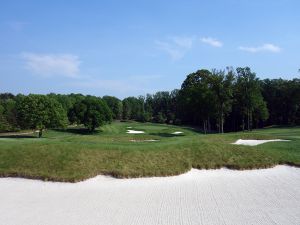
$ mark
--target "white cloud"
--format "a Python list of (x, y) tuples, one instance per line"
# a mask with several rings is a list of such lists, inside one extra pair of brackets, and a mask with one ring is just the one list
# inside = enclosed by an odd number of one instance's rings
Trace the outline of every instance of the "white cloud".
[(170, 43), (159, 41), (154, 42), (156, 43), (157, 47), (161, 50), (165, 52), (170, 56), (172, 60), (178, 60), (182, 58), (185, 54), (182, 50), (178, 49), (177, 46), (172, 46)]
[(209, 37), (204, 37), (200, 39), (203, 43), (210, 45), (214, 47), (222, 47), (223, 45), (224, 44), (216, 39)]
[(241, 46), (240, 45), (239, 50), (246, 51), (251, 53), (264, 52), (268, 52), (277, 53), (281, 51), (281, 48), (273, 44), (266, 43), (268, 44), (264, 44), (260, 46), (254, 47), (247, 47)]
[(183, 48), (190, 49), (192, 47), (194, 39), (194, 37), (183, 37), (176, 36), (169, 38), (172, 39), (174, 43), (178, 46)]
[(163, 51), (168, 54), (171, 58), (173, 60), (178, 60), (184, 57), (188, 50), (191, 49), (195, 38), (193, 37), (188, 37), (172, 36), (174, 37), (170, 37), (165, 41), (156, 41), (155, 43), (159, 49)]
[(44, 54), (26, 53), (22, 53), (21, 56), (25, 61), (26, 68), (32, 72), (38, 75), (49, 77), (54, 76), (63, 76), (73, 78), (79, 77), (79, 69), (80, 61), (78, 56), (70, 54)]

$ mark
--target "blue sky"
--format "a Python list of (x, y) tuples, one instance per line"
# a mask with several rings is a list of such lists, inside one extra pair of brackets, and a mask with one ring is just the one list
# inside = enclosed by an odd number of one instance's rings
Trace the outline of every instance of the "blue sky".
[(261, 78), (288, 78), (299, 77), (300, 59), (300, 0), (234, 0), (188, 1), (165, 0), (123, 1), (119, 0), (87, 1), (30, 1), (1, 0), (0, 8), (0, 92), (25, 93), (80, 93), (100, 96), (113, 95), (118, 97), (135, 96), (162, 90), (170, 90), (179, 88), (186, 75), (199, 69), (224, 69), (228, 66), (249, 66)]

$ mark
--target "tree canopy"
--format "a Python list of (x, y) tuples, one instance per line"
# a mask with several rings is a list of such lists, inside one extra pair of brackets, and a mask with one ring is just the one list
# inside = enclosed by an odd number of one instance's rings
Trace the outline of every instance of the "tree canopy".
[(98, 97), (92, 96), (88, 96), (74, 104), (73, 108), (71, 109), (69, 114), (70, 114), (75, 117), (74, 122), (76, 122), (79, 124), (83, 124), (87, 127), (89, 131), (93, 131), (98, 127), (108, 122), (112, 122), (112, 113), (105, 101)]
[(267, 125), (291, 125), (300, 124), (300, 79), (285, 80), (281, 79), (271, 79), (259, 80), (254, 72), (248, 67), (239, 67), (235, 70), (229, 67), (224, 70), (211, 70), (201, 69), (187, 75), (180, 88), (172, 91), (160, 91), (145, 96), (127, 97), (122, 100), (112, 96), (99, 97), (72, 93), (67, 95), (51, 93), (47, 95), (39, 95), (31, 94), (26, 96), (20, 94), (15, 96), (10, 93), (0, 93), (0, 132), (22, 129), (37, 129), (65, 127), (69, 124), (83, 124), (88, 130), (93, 131), (98, 127), (115, 119), (120, 120), (135, 120), (143, 122), (150, 122), (176, 124), (188, 124), (202, 127), (204, 133), (245, 130), (249, 130)]
[(56, 100), (44, 95), (39, 95), (31, 94), (27, 96), (19, 96), (17, 100), (17, 116), (19, 124), (22, 129), (36, 129), (40, 130), (40, 136), (43, 129), (48, 128), (61, 128), (67, 126), (67, 116), (65, 111), (62, 107)]
[(112, 113), (112, 118), (115, 119), (122, 119), (122, 112), (123, 108), (122, 101), (119, 99), (113, 96), (104, 96), (102, 99), (106, 102), (107, 106), (111, 109)]

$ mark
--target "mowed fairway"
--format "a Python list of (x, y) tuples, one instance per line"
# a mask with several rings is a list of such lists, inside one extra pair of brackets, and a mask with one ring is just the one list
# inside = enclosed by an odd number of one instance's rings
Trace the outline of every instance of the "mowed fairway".
[[(236, 169), (250, 169), (271, 167), (278, 164), (300, 165), (300, 128), (273, 128), (263, 129), (251, 132), (244, 132), (221, 134), (211, 134), (205, 135), (192, 128), (148, 123), (126, 122), (116, 122), (102, 127), (93, 134), (88, 134), (83, 128), (70, 128), (66, 130), (47, 130), (42, 138), (22, 136), (18, 138), (14, 137), (0, 137), (0, 176), (16, 176), (49, 180), (77, 182), (101, 174), (111, 175), (117, 177), (166, 176), (180, 174), (188, 171), (192, 168), (215, 168), (226, 167)], [(232, 145), (237, 139), (284, 139), (292, 141), (286, 142), (271, 142), (256, 146), (248, 146)], [(141, 134), (126, 134), (127, 130), (145, 131)], [(184, 132), (180, 134), (171, 134), (175, 132)]]

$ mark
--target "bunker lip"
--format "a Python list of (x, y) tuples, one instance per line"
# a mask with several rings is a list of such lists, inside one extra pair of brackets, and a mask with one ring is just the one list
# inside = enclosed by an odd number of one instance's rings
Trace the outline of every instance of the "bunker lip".
[(82, 182), (74, 183), (47, 182), (18, 178), (0, 178), (0, 194), (1, 222), (6, 225), (21, 224), (33, 225), (40, 224), (43, 220), (43, 225), (64, 224), (68, 225), (91, 224), (115, 225), (134, 224), (157, 224), (158, 219), (161, 224), (180, 224), (185, 225), (198, 224), (201, 219), (203, 224), (241, 224), (250, 223), (263, 225), (268, 224), (300, 224), (300, 199), (296, 197), (300, 195), (300, 168), (281, 165), (270, 169), (238, 171), (226, 169), (208, 170), (200, 170), (194, 169), (182, 175), (170, 177), (139, 178), (131, 179), (117, 179), (107, 176), (100, 175)]
[(240, 139), (239, 139), (235, 142), (231, 144), (239, 145), (254, 146), (255, 146), (266, 143), (271, 142), (282, 142), (289, 141), (291, 140), (278, 139), (262, 140), (248, 139), (250, 140)]

